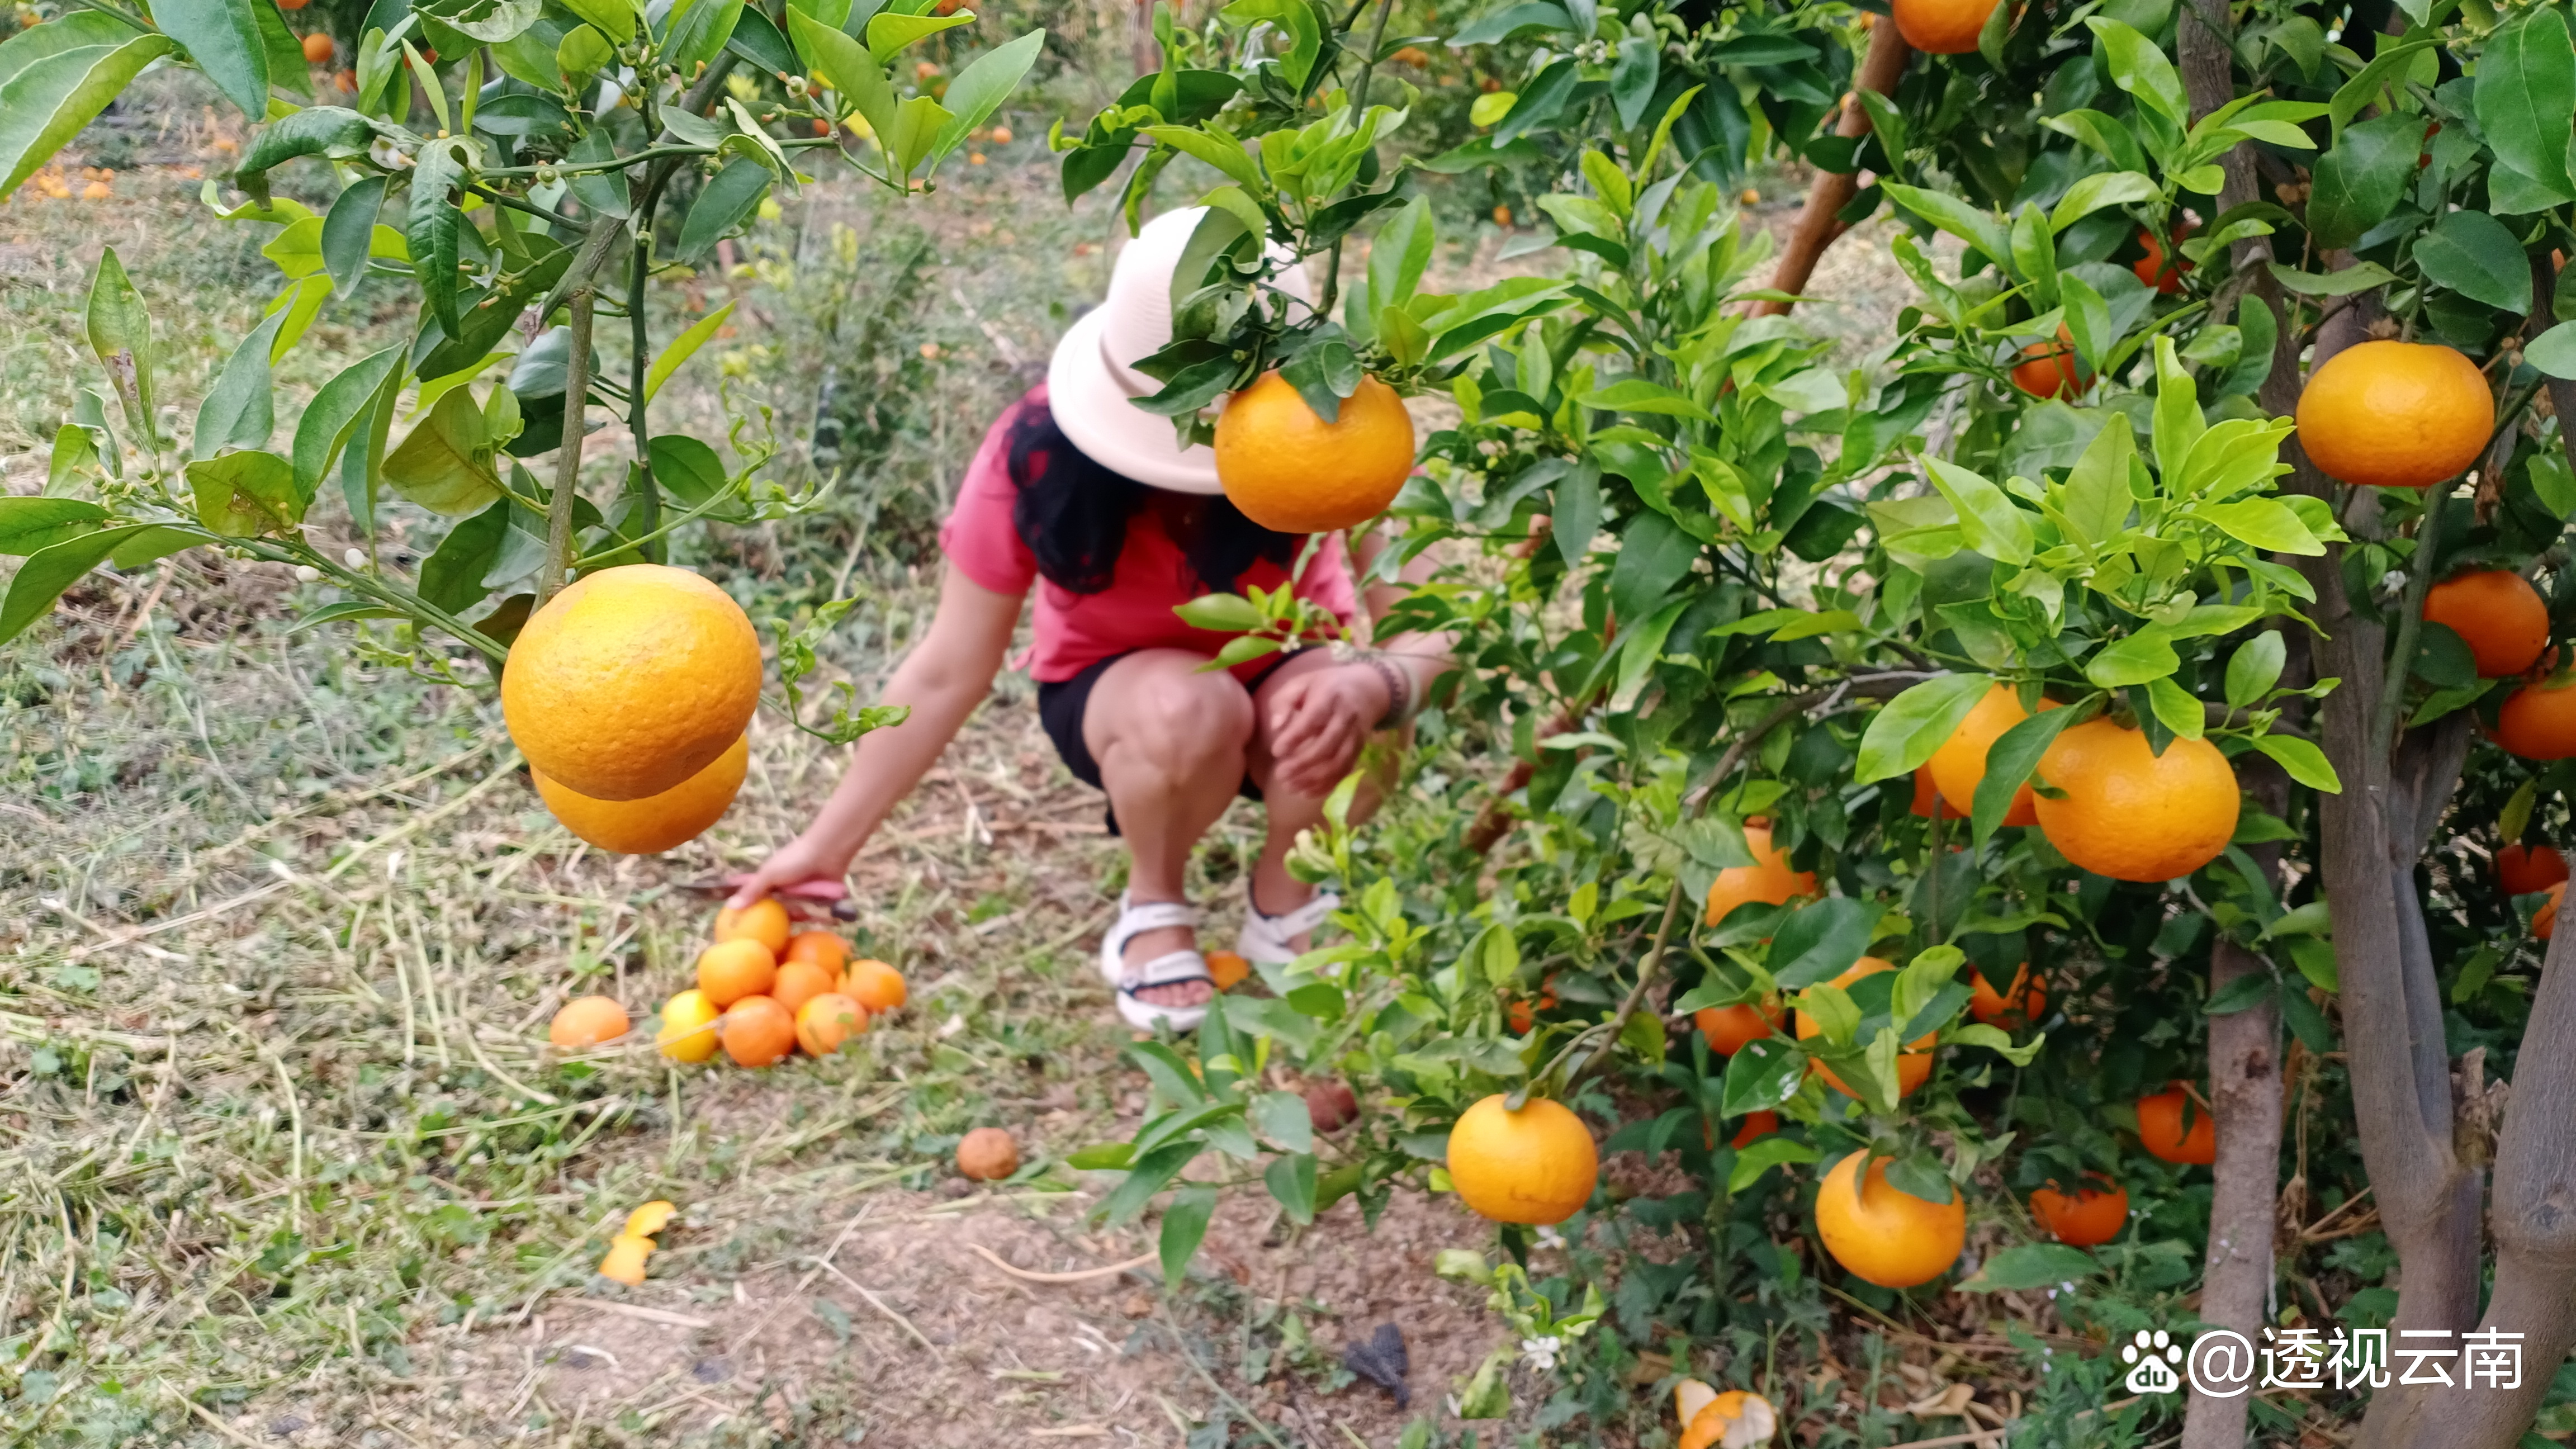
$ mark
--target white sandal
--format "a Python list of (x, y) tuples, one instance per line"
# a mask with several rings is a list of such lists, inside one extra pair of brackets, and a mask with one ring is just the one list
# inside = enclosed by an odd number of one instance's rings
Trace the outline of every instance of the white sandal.
[(1341, 903), (1336, 893), (1320, 892), (1304, 905), (1274, 917), (1260, 911), (1249, 877), (1246, 881), (1247, 912), (1237, 938), (1236, 952), (1254, 964), (1283, 964), (1296, 960), (1302, 953), (1291, 943), (1295, 937), (1312, 934)]
[(1200, 981), (1215, 989), (1204, 958), (1197, 949), (1178, 949), (1131, 968), (1124, 960), (1125, 945), (1142, 932), (1173, 927), (1196, 928), (1202, 916), (1196, 908), (1182, 902), (1150, 902), (1133, 905), (1122, 891), (1118, 916), (1102, 940), (1100, 963), (1103, 976), (1115, 990), (1117, 1011), (1130, 1026), (1148, 1031), (1167, 1025), (1177, 1032), (1191, 1032), (1204, 1021), (1206, 1005), (1183, 1007), (1162, 1006), (1137, 998), (1136, 991)]

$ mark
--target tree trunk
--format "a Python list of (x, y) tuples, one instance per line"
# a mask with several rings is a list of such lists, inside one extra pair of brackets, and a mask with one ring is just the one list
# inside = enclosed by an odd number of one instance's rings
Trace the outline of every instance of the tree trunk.
[[(1859, 174), (1824, 172), (1814, 177), (1803, 209), (1767, 286), (1774, 291), (1797, 293), (1805, 288), (1823, 252), (1847, 229), (1839, 214), (1859, 192)], [(1865, 90), (1884, 96), (1891, 95), (1913, 52), (1893, 23), (1881, 16), (1871, 31), (1869, 44), (1855, 79), (1855, 92)], [(1867, 112), (1854, 97), (1847, 97), (1835, 133), (1844, 137), (1866, 136), (1872, 127)], [(1752, 304), (1751, 315), (1777, 315), (1789, 312), (1792, 302), (1768, 300)]]

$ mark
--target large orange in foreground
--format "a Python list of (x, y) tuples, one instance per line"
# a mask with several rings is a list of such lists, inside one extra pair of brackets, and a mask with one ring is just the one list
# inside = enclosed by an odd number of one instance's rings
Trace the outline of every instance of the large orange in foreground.
[(2469, 646), (2480, 678), (2502, 678), (2524, 673), (2538, 661), (2549, 640), (2550, 627), (2547, 606), (2536, 589), (2518, 574), (2505, 570), (2487, 570), (2460, 574), (2429, 589), (2423, 609), (2424, 620), (2451, 628)]
[(1963, 54), (1975, 51), (1985, 24), (1997, 0), (1895, 0), (1890, 13), (1905, 41), (1916, 50), (1938, 55)]
[(1752, 866), (1721, 869), (1712, 884), (1704, 917), (1705, 924), (1716, 925), (1738, 906), (1749, 903), (1781, 904), (1816, 891), (1815, 873), (1792, 870), (1786, 851), (1774, 849), (1772, 832), (1767, 823), (1747, 823), (1744, 829), (1746, 844), (1757, 863)]
[[(1976, 792), (1985, 775), (1988, 754), (1995, 740), (2029, 718), (2012, 688), (1999, 684), (1991, 688), (1926, 762), (1941, 800), (1964, 813), (1973, 810)], [(2035, 822), (2033, 791), (2026, 782), (2016, 793), (2001, 824), (2027, 827)], [(2060, 708), (2057, 702), (2041, 699), (2039, 707), (2043, 712)]]
[(1508, 1109), (1504, 1094), (1493, 1094), (1474, 1103), (1455, 1123), (1447, 1143), (1446, 1166), (1453, 1186), (1469, 1208), (1491, 1221), (1548, 1226), (1569, 1218), (1589, 1201), (1598, 1178), (1598, 1153), (1590, 1131), (1570, 1109), (1553, 1100), (1532, 1097), (1517, 1113)]
[[(1908, 1095), (1927, 1080), (1932, 1068), (1931, 1048), (1938, 1036), (1935, 1032), (1908, 1043), (1897, 1059), (1898, 1097)], [(1846, 989), (1863, 977), (1894, 970), (1893, 964), (1881, 958), (1864, 956), (1830, 984)], [(1829, 1067), (1820, 1062), (1811, 1062), (1812, 1070), (1831, 1086), (1856, 1099), (1860, 1096)], [(1796, 1036), (1803, 1041), (1821, 1034), (1821, 1025), (1807, 1013), (1799, 1012), (1796, 1016)]]
[(2215, 1158), (2214, 1119), (2209, 1111), (2193, 1100), (2179, 1084), (2164, 1092), (2141, 1098), (2136, 1105), (2141, 1142), (2149, 1153), (2167, 1162), (2190, 1165), (2211, 1165)]
[(2515, 755), (2534, 760), (2554, 760), (2576, 756), (2576, 672), (2522, 686), (2509, 697), (2501, 708), (2493, 737), (2496, 743)]
[(1414, 422), (1394, 389), (1372, 377), (1363, 377), (1354, 393), (1341, 401), (1337, 420), (1327, 424), (1276, 370), (1231, 397), (1217, 420), (1214, 445), (1216, 468), (1226, 496), (1253, 522), (1283, 533), (1312, 533), (1354, 527), (1380, 515), (1400, 490), (1415, 461)]
[(2296, 407), (2297, 437), (2312, 461), (2330, 476), (2358, 486), (2421, 488), (2453, 479), (2474, 463), (2489, 441), (2496, 420), (2492, 393), (2476, 364), (2452, 347), (2374, 339), (2343, 350), (2315, 371), (2303, 390)]
[(606, 851), (635, 855), (666, 852), (699, 836), (725, 814), (746, 776), (748, 753), (746, 734), (709, 765), (674, 788), (637, 800), (605, 801), (581, 795), (532, 768), (535, 787), (552, 815), (577, 837)]
[(2032, 1193), (2029, 1205), (2035, 1220), (2065, 1245), (2086, 1249), (2114, 1239), (2121, 1230), (2128, 1215), (2128, 1197), (2124, 1188), (2095, 1172), (2069, 1192), (2062, 1192), (2054, 1181)]
[(1859, 1174), (1864, 1153), (1852, 1153), (1834, 1165), (1819, 1185), (1815, 1211), (1816, 1230), (1826, 1249), (1842, 1267), (1871, 1284), (1892, 1289), (1911, 1288), (1938, 1278), (1956, 1262), (1965, 1243), (1965, 1202), (1954, 1185), (1949, 1203), (1935, 1204), (1913, 1196), (1885, 1181), (1888, 1159), (1871, 1160), (1865, 1181)]
[(536, 770), (574, 792), (600, 801), (635, 801), (678, 787), (712, 764), (741, 738), (757, 705), (763, 670), (759, 639), (740, 607), (716, 585), (684, 570), (648, 563), (601, 570), (572, 583), (534, 613), (513, 644), (502, 674), (501, 696), (508, 732)]
[(2037, 799), (2035, 811), (2042, 833), (2070, 862), (2097, 874), (2132, 882), (2162, 882), (2190, 874), (2222, 853), (2235, 834), (2241, 795), (2232, 767), (2217, 747), (2204, 740), (2175, 738), (2160, 758), (2151, 752), (2144, 733), (2104, 717), (2064, 730), (2044, 753), (2037, 774), (2065, 797)]

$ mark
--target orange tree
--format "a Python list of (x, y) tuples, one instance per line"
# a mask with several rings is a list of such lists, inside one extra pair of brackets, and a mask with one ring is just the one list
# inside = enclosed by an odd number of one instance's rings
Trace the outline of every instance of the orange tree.
[[(2576, 1012), (2565, 970), (2538, 978), (2481, 858), (2559, 820), (2566, 775), (2476, 743), (2482, 715), (2527, 758), (2576, 758), (2562, 680), (2521, 684), (2569, 597), (2496, 583), (2520, 621), (2500, 640), (2477, 608), (2427, 619), (2433, 584), (2468, 570), (2553, 581), (2576, 485), (2547, 417), (2576, 361), (2555, 268), (2567, 244), (2576, 60), (2560, 10), (1988, 6), (1888, 23), (1836, 7), (1497, 6), (1450, 37), (1504, 79), (1470, 113), (1487, 135), (1406, 166), (1537, 178), (1549, 265), (1463, 297), (1422, 290), (1432, 209), (1379, 153), (1415, 98), (1371, 88), (1390, 14), (1243, 3), (1165, 41), (1167, 63), (1063, 144), (1072, 192), (1126, 175), (1131, 205), (1161, 184), (1214, 207), (1175, 291), (1184, 335), (1147, 366), (1181, 425), (1274, 366), (1325, 417), (1369, 375), (1457, 403), (1394, 507), (1407, 557), (1443, 544), (1446, 572), (1381, 624), (1449, 631), (1462, 659), (1425, 739), (1506, 754), (1519, 835), (1490, 862), (1476, 785), (1419, 777), (1434, 808), (1308, 842), (1301, 868), (1343, 890), (1345, 941), (1267, 975), (1275, 1000), (1225, 1002), (1187, 1062), (1168, 1044), (1138, 1046), (1157, 1106), (1138, 1135), (1082, 1159), (1128, 1172), (1108, 1212), (1163, 1210), (1166, 1267), (1187, 1262), (1221, 1181), (1258, 1179), (1299, 1220), (1347, 1193), (1373, 1212), (1396, 1182), (1459, 1187), (1525, 1263), (1532, 1212), (1590, 1160), (1523, 1102), (1564, 1097), (1612, 1128), (1611, 1146), (1675, 1152), (1703, 1187), (1675, 1199), (1593, 1198), (1603, 1234), (1630, 1222), (1702, 1233), (1696, 1270), (1629, 1269), (1628, 1336), (1782, 1327), (1807, 1253), (1778, 1210), (1800, 1168), (1864, 1151), (1811, 1222), (1885, 1212), (1927, 1251), (1851, 1268), (1859, 1290), (1930, 1282), (1957, 1256), (1938, 1208), (1971, 1183), (2043, 1191), (2042, 1216), (2111, 1196), (2088, 1173), (2155, 1187), (2164, 1233), (2104, 1246), (2096, 1221), (1988, 1256), (1964, 1287), (2096, 1282), (2059, 1311), (2098, 1330), (2199, 1322), (2257, 1338), (2286, 1283), (2309, 1326), (2524, 1334), (2516, 1383), (2388, 1384), (2258, 1412), (2361, 1417), (2360, 1443), (2512, 1445), (2533, 1425), (2576, 1332), (2569, 1066), (2517, 1046)], [(1882, 208), (1917, 296), (1868, 366), (1839, 371), (1784, 312), (1834, 234)], [(1723, 182), (1789, 149), (1824, 170), (1777, 265), (1738, 228)], [(1360, 1087), (1357, 1126), (1325, 1139), (1266, 1071), (1282, 1055)], [(1574, 1275), (1541, 1284), (1468, 1263), (1517, 1323), (1575, 1311), (1587, 1234), (1566, 1233)], [(1333, 258), (1381, 210), (1366, 262), (1309, 308), (1275, 285), (1279, 254)], [(1596, 1411), (1616, 1402), (1618, 1337), (1545, 1356)], [(2248, 1397), (2191, 1397), (2186, 1444), (2244, 1443)], [(1265, 650), (1309, 622), (1266, 597), (1210, 606)], [(1516, 1153), (1532, 1183), (1518, 1203), (1454, 1180), (1462, 1150), (1480, 1182)], [(2359, 1129), (2283, 1141), (2285, 1067), (2306, 1111)], [(1784, 100), (1850, 76), (1858, 89), (1801, 111)], [(2275, 1212), (2287, 1213), (2299, 1262), (2274, 1263)], [(2384, 1233), (2350, 1238), (2367, 1187)], [(2216, 1165), (2208, 1190), (2154, 1160)], [(1205, 1153), (1241, 1168), (1181, 1175)]]

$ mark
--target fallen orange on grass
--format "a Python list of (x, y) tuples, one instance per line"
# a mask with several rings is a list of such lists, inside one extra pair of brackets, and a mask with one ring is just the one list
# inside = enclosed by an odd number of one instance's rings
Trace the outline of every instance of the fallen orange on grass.
[(656, 1041), (661, 1054), (670, 1059), (690, 1063), (701, 1063), (710, 1059), (720, 1047), (716, 1027), (722, 1012), (701, 990), (691, 989), (675, 994), (662, 1007)]
[(908, 1001), (908, 989), (903, 975), (888, 963), (872, 959), (860, 959), (850, 962), (844, 973), (841, 991), (873, 1014), (883, 1014), (901, 1009)]
[(847, 944), (829, 931), (809, 931), (792, 934), (787, 943), (780, 962), (808, 962), (821, 968), (836, 978), (843, 974), (849, 960)]
[(868, 1025), (868, 1012), (859, 1003), (841, 993), (826, 993), (811, 998), (796, 1012), (795, 1029), (797, 1045), (810, 1056), (825, 1057), (836, 1053), (849, 1038), (865, 1032)]
[(736, 1064), (748, 1068), (766, 1068), (782, 1060), (793, 1050), (797, 1040), (794, 1018), (784, 1007), (766, 995), (749, 995), (734, 1002), (726, 1010), (720, 1024), (720, 1036), (726, 1053)]
[(1019, 1169), (1019, 1155), (1015, 1140), (1008, 1131), (993, 1126), (973, 1129), (961, 1139), (956, 1152), (957, 1166), (962, 1175), (975, 1180), (996, 1181), (1008, 1178)]
[(834, 992), (839, 983), (838, 978), (820, 966), (808, 961), (790, 961), (778, 967), (768, 994), (793, 1015), (812, 1000)]
[(593, 995), (579, 998), (567, 1003), (552, 1019), (548, 1034), (550, 1044), (559, 1050), (578, 1050), (596, 1046), (625, 1035), (630, 1026), (628, 1015), (620, 1004), (605, 996)]
[(715, 1007), (728, 1008), (741, 999), (768, 993), (776, 980), (776, 965), (770, 949), (760, 941), (744, 937), (718, 941), (699, 956), (695, 971), (698, 988)]
[(1251, 970), (1250, 964), (1246, 958), (1232, 951), (1214, 950), (1205, 954), (1210, 981), (1218, 991), (1229, 991), (1249, 977)]
[(1777, 1415), (1766, 1399), (1747, 1391), (1712, 1392), (1711, 1396), (1691, 1414), (1675, 1449), (1754, 1449), (1771, 1443), (1778, 1432)]
[(645, 1237), (621, 1233), (613, 1238), (608, 1252), (598, 1265), (597, 1271), (600, 1275), (630, 1286), (640, 1286), (646, 1279), (646, 1260), (656, 1247), (652, 1240)]
[(773, 898), (765, 898), (749, 906), (738, 909), (727, 907), (719, 911), (712, 933), (712, 939), (719, 942), (745, 938), (760, 941), (775, 958), (787, 950), (790, 940), (790, 921), (784, 905)]

